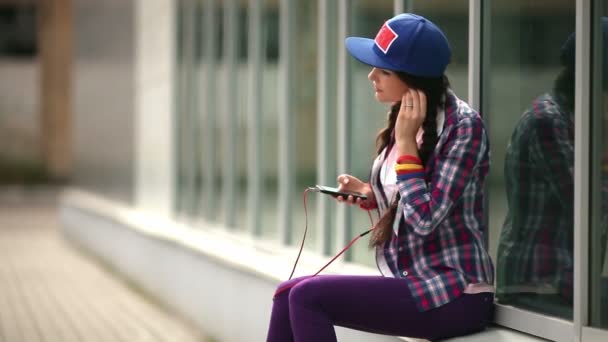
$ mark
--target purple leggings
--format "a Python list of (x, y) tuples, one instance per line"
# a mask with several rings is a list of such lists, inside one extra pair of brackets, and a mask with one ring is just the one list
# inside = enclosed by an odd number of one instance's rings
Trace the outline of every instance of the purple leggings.
[(323, 276), (297, 278), (282, 283), (279, 287), (298, 282), (295, 286), (281, 293), (274, 299), (268, 334), (267, 342), (311, 341), (320, 342), (337, 341), (334, 325), (380, 334), (421, 338), (433, 340), (468, 334), (482, 330), (491, 318), (493, 310), (493, 293), (465, 294), (445, 305), (425, 312), (419, 312), (407, 285), (403, 280), (378, 276), (341, 276), (321, 275)]

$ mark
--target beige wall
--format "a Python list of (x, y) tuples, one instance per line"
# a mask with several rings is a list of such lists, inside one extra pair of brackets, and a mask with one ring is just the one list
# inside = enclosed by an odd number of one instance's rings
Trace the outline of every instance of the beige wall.
[(134, 53), (135, 49), (134, 26), (134, 1), (122, 0), (74, 0), (73, 98), (74, 120), (73, 150), (74, 154), (74, 179), (76, 186), (122, 202), (131, 203), (133, 199), (134, 149)]

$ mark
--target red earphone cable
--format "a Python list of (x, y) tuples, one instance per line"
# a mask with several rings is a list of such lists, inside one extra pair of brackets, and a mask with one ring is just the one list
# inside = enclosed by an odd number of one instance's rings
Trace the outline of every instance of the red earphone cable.
[[(373, 219), (369, 209), (367, 211), (370, 221), (372, 228), (362, 233), (357, 236), (352, 240), (338, 253), (328, 262), (324, 266), (311, 276), (312, 277), (316, 276), (326, 268), (339, 257), (347, 250), (360, 238), (366, 235), (375, 229), (376, 227), (373, 222)], [(288, 280), (291, 280), (295, 271), (298, 262), (302, 252), (304, 245), (308, 227), (307, 210), (306, 199), (308, 191), (312, 189), (308, 188), (304, 192), (303, 198), (305, 215), (305, 228), (303, 236), (302, 241), (298, 254), (290, 275)], [(283, 292), (296, 285), (298, 282), (281, 287), (275, 292), (274, 297)]]
[(307, 233), (308, 224), (306, 199), (308, 191), (312, 189), (308, 188), (304, 190), (303, 199), (303, 203), (305, 214), (305, 228), (300, 248), (295, 262), (293, 268), (289, 277), (289, 280), (291, 280), (295, 271), (298, 262), (302, 252), (304, 245)]

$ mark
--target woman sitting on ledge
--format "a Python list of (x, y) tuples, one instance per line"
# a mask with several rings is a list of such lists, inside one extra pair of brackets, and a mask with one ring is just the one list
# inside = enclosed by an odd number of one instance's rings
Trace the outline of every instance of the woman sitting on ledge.
[(485, 126), (478, 113), (453, 93), (444, 74), (451, 55), (449, 44), (441, 30), (426, 18), (412, 14), (401, 14), (384, 23), (374, 40), (355, 37), (346, 39), (346, 47), (352, 56), (373, 68), (368, 76), (373, 85), (377, 101), (391, 104), (387, 127), (379, 133), (377, 140), (378, 154), (373, 164), (369, 184), (349, 175), (339, 175), (338, 180), (340, 190), (364, 193), (368, 199), (338, 198), (341, 202), (360, 205), (365, 210), (377, 208), (382, 215), (369, 241), (376, 251), (376, 260), (382, 276), (325, 275), (297, 278), (281, 284), (280, 288), (296, 284), (288, 290), (275, 295), (267, 341), (272, 342), (305, 341), (323, 342), (336, 341), (334, 325), (380, 334), (405, 336), (435, 340), (481, 331), (491, 318), (493, 307), (493, 265), (484, 245), (484, 184), (489, 168), (489, 146)]

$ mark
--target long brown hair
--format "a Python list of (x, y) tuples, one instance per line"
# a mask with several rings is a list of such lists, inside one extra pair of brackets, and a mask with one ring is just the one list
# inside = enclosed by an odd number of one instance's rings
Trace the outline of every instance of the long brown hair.
[[(427, 78), (415, 76), (401, 72), (394, 72), (397, 76), (411, 88), (421, 90), (424, 92), (427, 98), (427, 112), (422, 125), (424, 133), (422, 137), (423, 141), (418, 152), (423, 164), (426, 165), (434, 150), (439, 139), (437, 132), (437, 122), (436, 120), (438, 109), (444, 106), (444, 97), (449, 87), (449, 81), (446, 75), (436, 78)], [(380, 219), (370, 239), (370, 247), (382, 246), (392, 235), (392, 227), (395, 217), (400, 196), (397, 196), (385, 213)], [(394, 144), (394, 136), (393, 132), (401, 104), (400, 100), (392, 106), (388, 115), (387, 126), (380, 131), (376, 138), (377, 155), (378, 155), (388, 146)]]

